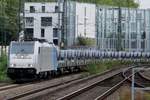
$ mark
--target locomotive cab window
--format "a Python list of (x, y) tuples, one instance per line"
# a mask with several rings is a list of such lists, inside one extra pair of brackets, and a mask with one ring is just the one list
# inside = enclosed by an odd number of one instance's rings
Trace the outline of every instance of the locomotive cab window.
[(12, 45), (10, 51), (11, 54), (33, 54), (34, 52), (34, 43), (30, 43), (32, 42), (28, 43), (12, 43)]

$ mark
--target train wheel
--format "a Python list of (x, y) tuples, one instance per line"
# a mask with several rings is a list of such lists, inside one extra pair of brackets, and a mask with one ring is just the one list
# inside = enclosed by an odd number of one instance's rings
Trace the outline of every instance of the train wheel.
[(75, 72), (74, 71), (74, 67), (71, 67), (70, 70), (71, 73)]
[(50, 79), (51, 77), (51, 72), (49, 70), (47, 73), (47, 78)]
[(81, 70), (81, 66), (77, 68), (77, 72), (80, 72)]
[(44, 79), (48, 78), (48, 72), (44, 72), (43, 78), (46, 78)]
[(51, 76), (54, 77), (56, 76), (56, 72), (55, 71), (51, 71)]
[(41, 79), (42, 79), (44, 75), (43, 76), (43, 72), (40, 72), (38, 76), (40, 80)]
[(62, 71), (61, 70), (57, 70), (57, 74), (58, 76), (62, 75)]

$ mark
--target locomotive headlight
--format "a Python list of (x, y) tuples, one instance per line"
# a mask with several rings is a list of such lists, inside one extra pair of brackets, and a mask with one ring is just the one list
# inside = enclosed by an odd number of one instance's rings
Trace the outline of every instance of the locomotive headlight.
[(33, 64), (28, 64), (28, 67), (33, 67)]
[(25, 56), (21, 56), (21, 59), (25, 58), (23, 57)]
[(15, 64), (10, 64), (10, 67), (15, 67), (17, 65)]

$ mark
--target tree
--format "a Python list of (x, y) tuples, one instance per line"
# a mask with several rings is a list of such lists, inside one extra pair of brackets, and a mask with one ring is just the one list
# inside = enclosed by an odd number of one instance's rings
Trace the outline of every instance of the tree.
[(1, 45), (2, 43), (5, 44), (9, 44), (10, 41), (14, 38), (16, 38), (16, 33), (18, 30), (18, 24), (17, 26), (18, 22), (17, 23), (18, 19), (18, 0), (4, 0), (6, 1), (2, 0), (4, 1), (1, 0), (0, 3), (0, 38), (1, 36), (0, 41)]
[[(129, 7), (136, 8), (140, 5), (138, 4), (133, 0), (75, 0), (73, 1), (83, 2), (94, 3), (102, 5), (107, 5), (114, 6), (118, 6), (118, 3), (117, 2), (119, 1), (121, 6), (124, 7)], [(129, 4), (130, 4), (130, 5), (129, 6)]]

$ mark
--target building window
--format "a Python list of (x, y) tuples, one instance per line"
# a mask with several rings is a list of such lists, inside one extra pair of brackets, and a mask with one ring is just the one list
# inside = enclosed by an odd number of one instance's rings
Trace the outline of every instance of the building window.
[(126, 18), (125, 14), (122, 14), (121, 20), (124, 21), (126, 20)]
[(33, 28), (26, 28), (25, 31), (25, 39), (32, 39), (33, 38), (33, 34), (34, 30)]
[(144, 31), (145, 29), (145, 23), (143, 23), (145, 22), (141, 23), (140, 27), (141, 26), (140, 28), (142, 29), (139, 30)]
[(45, 6), (42, 6), (42, 13), (45, 13)]
[(33, 26), (34, 24), (34, 18), (32, 17), (26, 17), (25, 20), (25, 25), (28, 26)]
[(54, 39), (53, 42), (55, 45), (58, 45), (58, 39)]
[(53, 28), (53, 37), (58, 37), (58, 28)]
[(125, 23), (122, 23), (122, 31), (126, 31), (126, 27)]
[(122, 39), (126, 39), (125, 38), (126, 33), (124, 32), (122, 32), (121, 37)]
[(59, 12), (59, 7), (57, 6), (55, 6), (55, 12), (59, 13), (57, 12)]
[(41, 17), (41, 26), (52, 26), (52, 17)]
[(41, 37), (45, 37), (45, 30), (43, 29), (41, 29)]
[(137, 17), (136, 15), (137, 19), (141, 19), (142, 17), (142, 13), (137, 13)]
[(137, 39), (137, 33), (136, 32), (132, 32), (131, 35), (131, 39)]
[(146, 39), (146, 34), (145, 30), (142, 34), (141, 32), (141, 39)]
[(131, 23), (131, 31), (134, 32), (136, 31), (136, 23), (132, 22), (134, 23)]
[(30, 6), (30, 13), (35, 13), (35, 7), (34, 6)]
[(137, 47), (137, 42), (138, 41), (135, 40), (131, 41), (131, 47), (132, 49), (136, 49)]
[(141, 41), (141, 49), (144, 49), (145, 47), (145, 41)]

